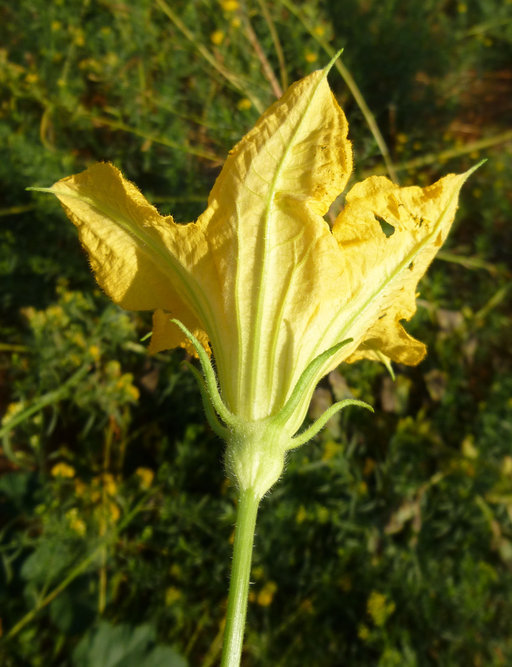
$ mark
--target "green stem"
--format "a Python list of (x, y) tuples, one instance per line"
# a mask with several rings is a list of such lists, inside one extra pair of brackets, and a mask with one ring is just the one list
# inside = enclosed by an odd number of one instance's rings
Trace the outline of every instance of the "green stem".
[(237, 512), (237, 522), (235, 534), (234, 551), (229, 593), (221, 667), (239, 667), (241, 658), (246, 614), (248, 598), (250, 571), (256, 519), (260, 499), (253, 490), (249, 489), (241, 492)]

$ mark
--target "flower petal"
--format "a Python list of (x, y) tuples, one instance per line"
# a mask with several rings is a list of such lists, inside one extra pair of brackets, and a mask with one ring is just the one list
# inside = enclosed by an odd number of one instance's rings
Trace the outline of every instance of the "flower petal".
[[(197, 353), (193, 345), (178, 326), (172, 322), (174, 315), (159, 309), (153, 314), (153, 330), (149, 347), (149, 352), (154, 354), (164, 350), (180, 347), (184, 348), (191, 356), (198, 357)], [(192, 332), (200, 342), (208, 353), (210, 354), (207, 334), (201, 329), (190, 324), (186, 317), (184, 318), (182, 313), (180, 319)]]
[(197, 221), (209, 242), (210, 252), (215, 259), (223, 290), (224, 309), (228, 325), (223, 344), (229, 346), (229, 370), (225, 369), (214, 346), (220, 381), (232, 410), (246, 419), (258, 419), (269, 415), (282, 405), (305, 368), (312, 359), (311, 352), (322, 325), (321, 314), (329, 309), (328, 284), (334, 297), (336, 281), (339, 277), (338, 247), (323, 216), (347, 182), (352, 164), (350, 143), (347, 139), (347, 122), (327, 84), (326, 70), (319, 70), (293, 85), (260, 119), (255, 126), (231, 152), (209, 198), (209, 208)]
[[(207, 253), (207, 245), (202, 234), (194, 224), (178, 225), (170, 217), (162, 217), (133, 184), (126, 180), (117, 168), (110, 164), (98, 163), (80, 174), (60, 180), (50, 189), (60, 200), (68, 216), (78, 229), (80, 240), (87, 252), (98, 283), (113, 300), (126, 309), (141, 310), (165, 309), (173, 317), (183, 320), (190, 329), (203, 332), (212, 319), (210, 303), (193, 279), (191, 269)], [(175, 327), (175, 331), (168, 344), (188, 346), (188, 339)], [(151, 347), (161, 349), (164, 342), (164, 335), (157, 334), (159, 345)], [(211, 278), (207, 266), (203, 272)]]
[(427, 188), (411, 187), (401, 188), (383, 177), (371, 177), (353, 187), (347, 195), (346, 205), (333, 226), (333, 233), (342, 251), (346, 277), (346, 302), (338, 313), (341, 336), (349, 336), (359, 343), (357, 349), (349, 358), (349, 362), (364, 357), (378, 359), (380, 352), (394, 361), (412, 365), (419, 363), (426, 353), (425, 346), (407, 334), (399, 321), (411, 319), (416, 309), (416, 290), (418, 282), (445, 240), (455, 215), (459, 190), (473, 169), (464, 174), (446, 176)]

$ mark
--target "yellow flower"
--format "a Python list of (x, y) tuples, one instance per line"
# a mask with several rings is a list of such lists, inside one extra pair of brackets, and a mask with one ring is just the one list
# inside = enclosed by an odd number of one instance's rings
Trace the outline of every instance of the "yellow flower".
[(51, 475), (54, 477), (73, 478), (75, 475), (75, 468), (65, 462), (61, 462), (54, 465), (51, 470)]
[(80, 29), (74, 29), (73, 32), (73, 41), (75, 45), (80, 46), (84, 46), (85, 42), (85, 37), (84, 32)]
[(15, 415), (19, 413), (23, 410), (25, 406), (24, 402), (13, 402), (8, 405), (5, 413), (2, 417), (1, 422), (2, 426), (8, 423)]
[(237, 108), (242, 111), (250, 109), (252, 106), (252, 102), (247, 98), (242, 98), (237, 104)]
[(268, 581), (259, 592), (256, 599), (258, 605), (266, 607), (271, 604), (275, 594), (277, 590), (277, 584), (272, 581)]
[(236, 0), (220, 0), (220, 4), (223, 10), (227, 12), (235, 11), (237, 10), (239, 6), (239, 2)]
[(100, 357), (100, 350), (98, 346), (96, 345), (90, 345), (88, 349), (88, 352), (91, 357), (96, 361), (98, 361)]
[(39, 79), (38, 74), (34, 72), (30, 72), (32, 73), (28, 73), (25, 78), (26, 83), (31, 84), (36, 83)]
[(112, 496), (116, 495), (117, 491), (117, 484), (114, 477), (111, 473), (103, 473), (100, 478), (96, 478), (103, 486), (107, 495)]
[(215, 45), (219, 45), (223, 42), (224, 38), (224, 34), (222, 31), (218, 30), (213, 32), (210, 36), (211, 42)]
[[(352, 152), (346, 119), (327, 83), (328, 66), (293, 84), (231, 151), (209, 197), (208, 207), (193, 224), (176, 224), (171, 216), (163, 217), (112, 164), (98, 163), (80, 174), (63, 179), (47, 190), (57, 196), (77, 229), (99, 283), (115, 302), (130, 310), (154, 310), (151, 352), (182, 346), (199, 356), (204, 376), (198, 377), (211, 424), (228, 442), (227, 462), (241, 489), (253, 489), (256, 494), (263, 494), (281, 475), (286, 451), (307, 441), (338, 410), (348, 404), (363, 404), (352, 399), (333, 404), (304, 434), (295, 435), (305, 416), (317, 381), (342, 362), (366, 358), (416, 365), (425, 355), (425, 346), (407, 334), (401, 323), (413, 316), (418, 282), (446, 238), (456, 210), (459, 190), (469, 174), (449, 175), (428, 187), (400, 187), (382, 176), (370, 177), (352, 187), (346, 196), (345, 205), (331, 229), (323, 218), (333, 201), (344, 189), (352, 171)], [(213, 351), (217, 376), (208, 357)]]
[(121, 513), (119, 507), (113, 502), (109, 502), (108, 505), (108, 509), (111, 521), (115, 523), (119, 520)]
[(79, 517), (77, 508), (72, 508), (66, 512), (66, 517), (72, 530), (81, 536), (85, 535), (87, 528), (85, 522)]
[(386, 596), (376, 591), (372, 591), (367, 601), (367, 612), (377, 627), (382, 627), (386, 622), (388, 618), (395, 610), (396, 606), (393, 601), (388, 601)]
[(87, 492), (88, 488), (82, 480), (78, 479), (76, 480), (75, 481), (75, 491), (76, 495), (80, 497), (85, 495), (86, 491)]
[(140, 483), (141, 488), (145, 490), (149, 489), (153, 481), (154, 477), (154, 473), (151, 469), (143, 467), (138, 467), (134, 473), (139, 477)]

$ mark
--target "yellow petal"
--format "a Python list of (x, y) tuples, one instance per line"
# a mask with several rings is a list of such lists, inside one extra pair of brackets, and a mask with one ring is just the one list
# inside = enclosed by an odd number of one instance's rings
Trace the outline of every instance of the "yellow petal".
[[(195, 225), (177, 225), (170, 217), (162, 217), (133, 184), (126, 180), (112, 164), (99, 163), (77, 175), (62, 179), (50, 189), (60, 200), (68, 216), (78, 229), (81, 242), (87, 251), (97, 280), (106, 293), (117, 303), (126, 309), (143, 310), (164, 309), (187, 324), (190, 330), (203, 331), (213, 319), (210, 305), (193, 279), (190, 269), (205, 256), (208, 249), (206, 241)], [(188, 346), (188, 341), (177, 328), (169, 340), (169, 344)], [(164, 333), (158, 332), (159, 345), (152, 348), (164, 349)], [(205, 276), (212, 277), (206, 267)]]
[(256, 125), (231, 152), (209, 198), (209, 207), (197, 222), (208, 238), (223, 288), (224, 309), (228, 325), (222, 343), (229, 348), (229, 365), (225, 368), (214, 347), (220, 382), (231, 410), (247, 419), (257, 419), (271, 414), (284, 400), (311, 358), (310, 353), (324, 325), (323, 314), (329, 314), (330, 302), (336, 295), (336, 282), (339, 277), (338, 247), (323, 216), (334, 199), (344, 188), (351, 170), (351, 146), (347, 139), (347, 122), (327, 84), (326, 73), (322, 69), (293, 85), (260, 119)]
[[(197, 357), (195, 349), (189, 339), (183, 335), (183, 333), (179, 327), (170, 320), (178, 316), (159, 309), (153, 314), (153, 329), (149, 349), (150, 353), (154, 354), (159, 352), (177, 347), (182, 347), (191, 355)], [(210, 355), (210, 351), (207, 334), (202, 329), (195, 327), (191, 322), (184, 319), (183, 312), (179, 318), (201, 343)]]
[(371, 177), (353, 187), (347, 196), (345, 207), (334, 224), (333, 233), (339, 244), (345, 269), (346, 302), (340, 310), (342, 335), (349, 334), (359, 345), (348, 361), (364, 357), (378, 359), (380, 352), (394, 361), (412, 365), (417, 364), (425, 354), (425, 346), (407, 334), (399, 321), (411, 319), (416, 309), (416, 291), (418, 282), (446, 238), (456, 211), (459, 191), (470, 172), (460, 175), (449, 175), (427, 188), (411, 187), (401, 188), (383, 177)]
[[(170, 318), (178, 318), (214, 355), (222, 395), (229, 413), (252, 423), (280, 412), (301, 376), (309, 382), (291, 415), (286, 426), (292, 434), (301, 424), (316, 381), (344, 359), (386, 358), (414, 365), (424, 356), (424, 345), (410, 337), (400, 323), (414, 315), (416, 286), (447, 234), (457, 207), (458, 191), (469, 174), (448, 176), (428, 188), (400, 188), (383, 177), (372, 177), (353, 187), (331, 232), (323, 217), (346, 184), (353, 164), (346, 120), (328, 86), (324, 69), (292, 85), (232, 150), (210, 194), (207, 209), (194, 224), (178, 225), (169, 217), (162, 217), (112, 165), (95, 165), (82, 174), (58, 182), (51, 190), (58, 196), (78, 230), (98, 280), (107, 293), (126, 309), (156, 309), (151, 349), (155, 351), (174, 346), (191, 347)], [(306, 368), (314, 368), (314, 379), (303, 375)]]

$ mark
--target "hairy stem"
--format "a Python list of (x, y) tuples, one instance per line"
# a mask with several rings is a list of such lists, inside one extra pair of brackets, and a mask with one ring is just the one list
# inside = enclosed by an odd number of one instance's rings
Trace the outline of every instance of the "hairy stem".
[(232, 570), (231, 574), (221, 667), (239, 667), (242, 651), (245, 621), (248, 598), (251, 561), (257, 512), (260, 499), (251, 488), (241, 492), (238, 504)]

